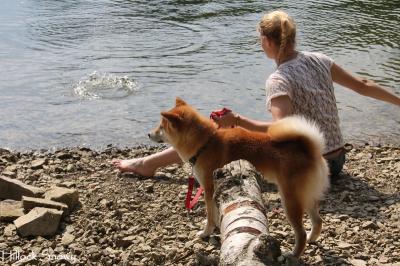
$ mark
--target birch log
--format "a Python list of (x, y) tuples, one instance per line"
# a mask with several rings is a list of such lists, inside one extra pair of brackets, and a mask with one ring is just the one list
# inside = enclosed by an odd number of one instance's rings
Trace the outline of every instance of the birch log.
[(249, 162), (241, 160), (231, 163), (215, 171), (214, 176), (216, 183), (215, 200), (217, 201), (220, 217), (221, 244), (220, 259), (220, 265), (275, 265), (277, 260), (281, 253), (279, 242), (268, 234), (267, 221), (260, 186), (257, 179), (261, 178), (259, 174)]

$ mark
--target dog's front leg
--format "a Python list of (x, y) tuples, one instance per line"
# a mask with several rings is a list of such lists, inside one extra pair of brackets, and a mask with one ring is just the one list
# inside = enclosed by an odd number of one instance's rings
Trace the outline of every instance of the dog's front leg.
[(197, 234), (202, 238), (203, 238), (207, 237), (212, 234), (216, 226), (215, 219), (218, 219), (216, 211), (217, 209), (216, 203), (214, 199), (214, 183), (212, 179), (212, 175), (211, 174), (210, 178), (205, 180), (205, 185), (204, 189), (205, 195), (205, 201), (207, 216), (207, 220), (206, 225), (203, 231), (201, 231)]

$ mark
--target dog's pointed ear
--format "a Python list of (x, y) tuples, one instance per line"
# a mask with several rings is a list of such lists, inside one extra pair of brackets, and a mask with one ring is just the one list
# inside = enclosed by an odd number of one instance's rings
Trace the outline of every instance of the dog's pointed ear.
[(161, 112), (161, 116), (164, 118), (174, 126), (177, 126), (181, 120), (181, 118), (178, 114), (171, 112)]
[(179, 97), (176, 97), (176, 106), (179, 106), (186, 105), (186, 102)]

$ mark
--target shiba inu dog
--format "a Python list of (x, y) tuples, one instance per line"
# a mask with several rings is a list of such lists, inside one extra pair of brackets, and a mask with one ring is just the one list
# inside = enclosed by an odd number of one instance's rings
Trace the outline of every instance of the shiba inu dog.
[[(190, 161), (199, 182), (204, 189), (207, 215), (207, 223), (200, 235), (202, 237), (210, 235), (219, 223), (217, 207), (213, 198), (214, 190), (213, 171), (232, 161), (243, 159), (249, 161), (269, 181), (277, 184), (287, 218), (295, 231), (295, 246), (292, 254), (297, 257), (303, 253), (306, 243), (317, 240), (322, 228), (322, 220), (319, 214), (319, 201), (329, 185), (327, 164), (322, 155), (324, 140), (322, 134), (314, 124), (301, 117), (295, 116), (282, 119), (272, 124), (265, 133), (249, 131), (239, 127), (220, 130), (214, 122), (200, 113), (181, 99), (177, 97), (175, 107), (168, 111), (161, 113), (161, 121), (158, 127), (148, 135), (155, 142), (166, 142), (172, 145), (183, 161)], [(308, 238), (303, 225), (303, 217), (305, 211), (309, 214), (312, 224), (312, 229)]]

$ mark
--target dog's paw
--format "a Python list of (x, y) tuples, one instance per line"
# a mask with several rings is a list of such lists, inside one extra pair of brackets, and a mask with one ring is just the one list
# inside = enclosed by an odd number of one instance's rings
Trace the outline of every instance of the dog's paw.
[(211, 233), (204, 231), (206, 230), (202, 230), (196, 233), (198, 234), (195, 235), (198, 235), (196, 236), (202, 239), (204, 239), (210, 236), (211, 234)]
[(317, 238), (318, 240), (319, 235), (312, 232), (309, 232), (307, 235), (306, 241), (308, 242), (306, 243), (312, 243), (316, 242)]
[(198, 232), (197, 235), (199, 237), (203, 239), (209, 237), (213, 232), (215, 228), (215, 226), (213, 225), (207, 224), (204, 230)]

